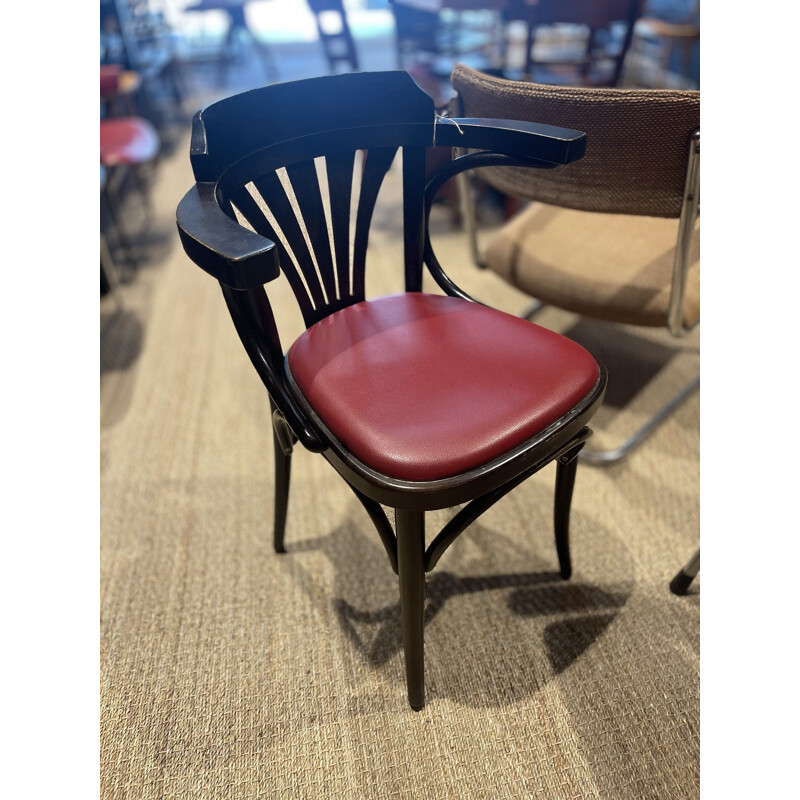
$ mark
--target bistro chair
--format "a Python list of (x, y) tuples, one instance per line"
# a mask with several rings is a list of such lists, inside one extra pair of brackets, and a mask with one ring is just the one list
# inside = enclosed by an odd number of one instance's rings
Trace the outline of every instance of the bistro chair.
[[(543, 170), (581, 158), (586, 140), (582, 132), (527, 123), (437, 118), (432, 101), (405, 72), (344, 74), (273, 85), (221, 100), (194, 115), (190, 156), (196, 182), (177, 207), (177, 224), (186, 255), (218, 281), (240, 339), (270, 396), (275, 462), (274, 548), (283, 553), (292, 449), (296, 443), (323, 455), (359, 499), (373, 522), (399, 581), (408, 699), (414, 710), (424, 705), (423, 652), (425, 576), (461, 531), (521, 481), (555, 460), (555, 540), (562, 577), (570, 577), (568, 526), (577, 455), (590, 433), (587, 424), (602, 402), (606, 381), (605, 368), (582, 347), (556, 333), (474, 301), (448, 278), (437, 261), (427, 231), (427, 216), (437, 191), (449, 178), (476, 163), (511, 164)], [(403, 270), (406, 292), (391, 297), (365, 298), (365, 272), (369, 226), (379, 189), (398, 152), (402, 151), (403, 231), (398, 268)], [(283, 272), (293, 290), (307, 329), (285, 352), (264, 286)], [(457, 142), (484, 151), (446, 164), (425, 184), (425, 150), (432, 145), (451, 147)], [(437, 535), (425, 542), (424, 511), (463, 505)], [(423, 263), (442, 293), (422, 293)], [(359, 185), (352, 241), (350, 235), (351, 186)], [(326, 178), (321, 186), (315, 165), (324, 157)], [(363, 166), (354, 170), (355, 152), (366, 151)], [(394, 530), (382, 506), (394, 509)], [(330, 199), (330, 219), (326, 213), (323, 191)]]
[[(699, 232), (699, 90), (633, 90), (551, 86), (496, 78), (458, 63), (450, 78), (457, 95), (452, 105), (455, 113), (487, 118), (517, 117), (586, 131), (589, 142), (585, 159), (571, 167), (557, 167), (547, 172), (504, 168), (480, 170), (480, 178), (503, 194), (530, 202), (494, 233), (482, 253), (477, 244), (474, 207), (465, 174), (461, 176), (467, 208), (465, 219), (476, 261), (536, 300), (589, 318), (637, 326), (663, 327), (678, 338), (700, 322)], [(699, 388), (698, 375), (617, 448), (604, 451), (585, 450), (580, 458), (603, 466), (620, 460), (641, 443), (664, 419)]]

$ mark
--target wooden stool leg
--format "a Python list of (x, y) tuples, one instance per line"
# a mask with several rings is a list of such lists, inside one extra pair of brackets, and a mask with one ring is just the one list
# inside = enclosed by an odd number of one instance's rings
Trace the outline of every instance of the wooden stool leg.
[(398, 565), (403, 637), (409, 705), (415, 710), (421, 710), (424, 705), (424, 603), (425, 599), (424, 538), (424, 512), (404, 509), (395, 509), (398, 552)]

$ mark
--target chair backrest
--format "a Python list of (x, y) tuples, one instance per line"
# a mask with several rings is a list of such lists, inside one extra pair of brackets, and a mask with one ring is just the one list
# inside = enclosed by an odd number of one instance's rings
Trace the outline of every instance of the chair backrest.
[[(191, 153), (196, 180), (215, 183), (220, 206), (233, 218), (242, 221), (277, 244), (280, 265), (296, 296), (307, 327), (341, 307), (363, 300), (366, 252), (371, 217), (382, 181), (400, 147), (403, 151), (405, 275), (408, 290), (420, 290), (422, 277), (425, 147), (432, 142), (435, 119), (433, 101), (405, 72), (357, 73), (272, 85), (219, 101), (195, 115)], [(361, 168), (354, 172), (357, 151), (367, 151)], [(355, 204), (355, 226), (351, 232), (351, 206)], [(355, 173), (358, 198), (351, 198)]]
[(513, 168), (498, 167), (482, 170), (481, 175), (497, 189), (513, 196), (579, 210), (676, 218), (681, 214), (691, 138), (700, 126), (700, 91), (561, 87), (495, 78), (459, 64), (453, 70), (451, 82), (458, 95), (460, 113), (469, 116), (492, 118), (510, 117), (585, 131), (587, 135), (586, 156), (568, 167), (535, 172)]

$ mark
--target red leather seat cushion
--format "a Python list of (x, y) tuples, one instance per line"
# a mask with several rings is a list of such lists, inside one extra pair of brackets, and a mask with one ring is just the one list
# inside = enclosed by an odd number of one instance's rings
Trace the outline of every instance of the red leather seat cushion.
[(299, 389), (331, 432), (363, 463), (386, 476), (411, 481), (426, 481), (457, 475), (492, 460), (532, 437), (570, 410), (593, 389), (600, 375), (596, 361), (583, 347), (558, 334), (503, 312), (453, 297), (410, 293), (360, 303), (341, 310), (313, 325), (293, 344), (288, 353), (288, 368)]
[(146, 163), (154, 159), (159, 151), (159, 140), (157, 132), (147, 120), (137, 117), (104, 118), (100, 123), (100, 162), (108, 167), (123, 165), (134, 165)]

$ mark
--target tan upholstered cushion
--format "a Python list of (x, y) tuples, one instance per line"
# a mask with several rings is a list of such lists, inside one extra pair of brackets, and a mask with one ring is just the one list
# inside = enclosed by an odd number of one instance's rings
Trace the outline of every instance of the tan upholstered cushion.
[[(485, 256), (489, 267), (517, 288), (546, 303), (593, 318), (639, 325), (658, 326), (666, 325), (670, 294), (678, 221), (673, 219), (597, 213), (565, 209), (533, 202), (500, 230), (488, 244)], [(683, 323), (687, 327), (698, 321), (700, 308), (699, 273), (699, 219), (693, 245), (684, 303)]]

